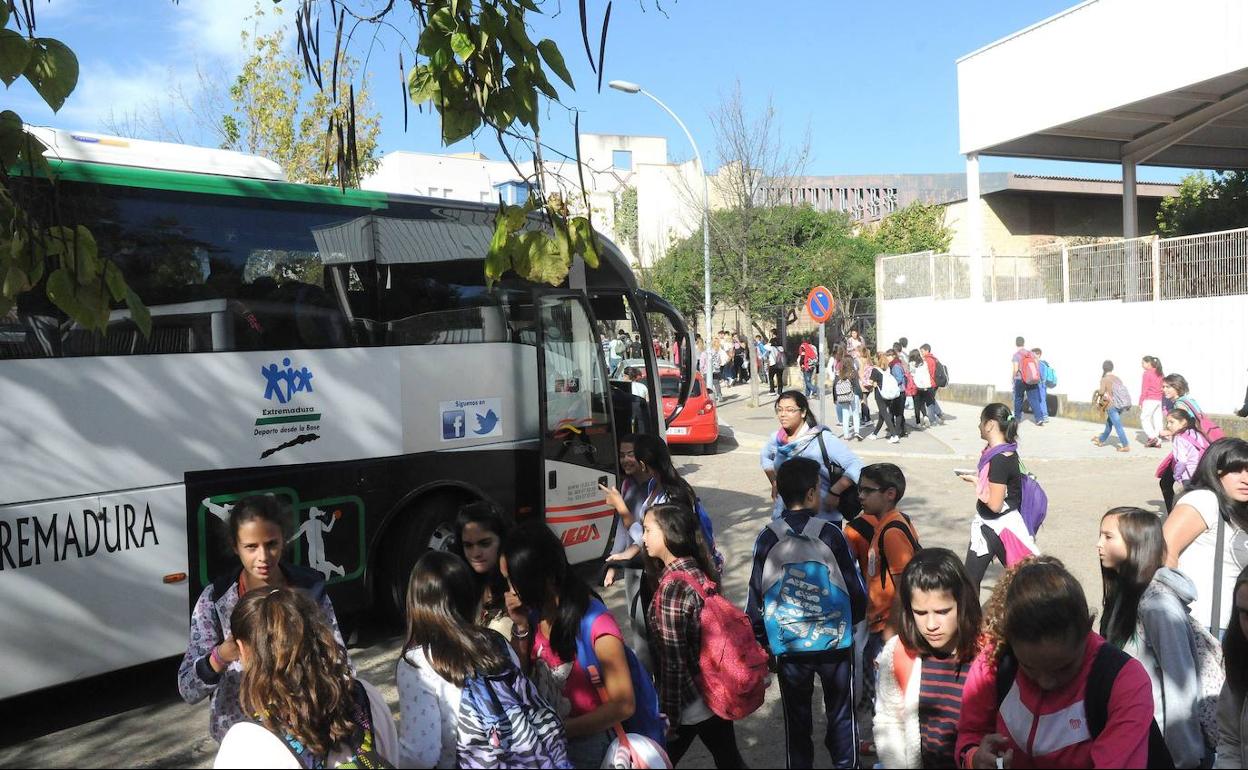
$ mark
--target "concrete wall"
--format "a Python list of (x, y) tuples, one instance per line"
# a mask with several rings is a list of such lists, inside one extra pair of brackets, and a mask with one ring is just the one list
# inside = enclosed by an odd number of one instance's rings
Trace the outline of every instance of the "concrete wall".
[(1242, 329), (1248, 328), (1248, 297), (1236, 296), (1157, 302), (1104, 302), (1048, 303), (1043, 300), (987, 303), (964, 301), (938, 301), (927, 298), (881, 301), (877, 304), (879, 339), (887, 343), (906, 335), (913, 347), (926, 342), (949, 367), (951, 381), (1009, 389), (1015, 336), (1025, 336), (1028, 347), (1040, 347), (1059, 375), (1055, 393), (1067, 395), (1072, 401), (1087, 401), (1099, 382), (1102, 360), (1110, 359), (1135, 400), (1139, 397), (1142, 355), (1159, 356), (1167, 373), (1182, 373), (1191, 384), (1193, 397), (1210, 413), (1230, 413), (1241, 406), (1248, 379), (1248, 347), (1241, 344)]
[[(1105, 237), (1120, 238), (1122, 233), (1122, 197), (1067, 195), (1010, 191), (989, 195), (981, 200), (984, 255), (1027, 255), (1035, 247), (1053, 242), (1056, 238), (1089, 237)], [(971, 249), (968, 221), (968, 202), (963, 200), (945, 206), (945, 224), (954, 233), (949, 252), (955, 254), (969, 254)], [(1142, 236), (1155, 232), (1160, 198), (1139, 197), (1138, 202), (1138, 231)]]

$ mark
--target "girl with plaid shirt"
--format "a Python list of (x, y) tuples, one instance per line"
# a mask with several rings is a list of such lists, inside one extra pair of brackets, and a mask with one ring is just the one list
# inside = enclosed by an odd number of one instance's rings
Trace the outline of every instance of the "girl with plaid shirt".
[(643, 544), (647, 557), (647, 576), (658, 584), (650, 606), (651, 650), (657, 665), (656, 677), (661, 707), (671, 724), (667, 750), (673, 765), (677, 764), (695, 738), (700, 738), (711, 753), (717, 768), (738, 768), (746, 766), (737, 746), (733, 723), (712, 713), (703, 700), (698, 687), (702, 599), (693, 588), (681, 580), (663, 578), (677, 572), (687, 572), (704, 587), (714, 584), (717, 576), (708, 553), (697, 514), (681, 504), (663, 503), (646, 510), (643, 526)]

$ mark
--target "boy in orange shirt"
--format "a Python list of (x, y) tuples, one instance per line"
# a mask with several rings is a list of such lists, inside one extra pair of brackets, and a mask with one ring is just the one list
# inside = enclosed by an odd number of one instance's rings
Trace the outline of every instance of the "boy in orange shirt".
[(851, 551), (858, 560), (868, 592), (867, 618), (869, 634), (863, 654), (864, 675), (864, 698), (873, 705), (875, 684), (875, 660), (885, 641), (897, 633), (892, 624), (892, 609), (896, 599), (896, 580), (921, 546), (909, 518), (896, 508), (906, 490), (906, 480), (900, 468), (893, 463), (876, 463), (862, 468), (858, 488), (863, 510), (860, 515), (846, 523), (845, 532)]

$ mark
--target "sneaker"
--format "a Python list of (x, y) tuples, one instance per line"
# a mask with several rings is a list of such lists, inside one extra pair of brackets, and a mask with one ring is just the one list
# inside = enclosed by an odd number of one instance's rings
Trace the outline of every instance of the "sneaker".
[(900, 437), (898, 436), (892, 436), (888, 439), (889, 443), (896, 444), (900, 442)]
[(869, 440), (877, 440), (881, 437), (876, 433), (872, 433), (867, 436), (868, 441)]

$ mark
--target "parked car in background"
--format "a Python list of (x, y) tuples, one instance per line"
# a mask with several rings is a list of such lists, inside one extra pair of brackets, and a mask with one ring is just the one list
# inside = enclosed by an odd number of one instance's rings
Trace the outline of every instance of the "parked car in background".
[[(701, 374), (695, 372), (695, 378), (689, 398), (683, 410), (672, 424), (668, 426), (666, 433), (669, 446), (699, 446), (704, 454), (716, 453), (719, 434), (718, 417), (714, 401), (709, 398)], [(676, 407), (681, 382), (679, 368), (669, 360), (657, 361), (664, 418), (670, 417)], [(643, 359), (625, 359), (618, 364), (611, 376), (616, 382), (627, 380), (626, 372), (632, 368), (644, 378), (647, 366)]]

